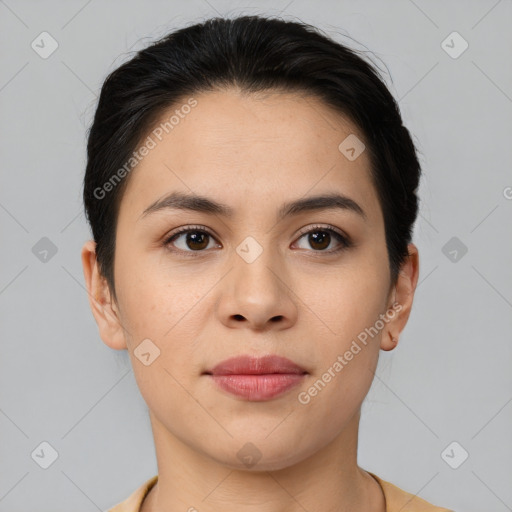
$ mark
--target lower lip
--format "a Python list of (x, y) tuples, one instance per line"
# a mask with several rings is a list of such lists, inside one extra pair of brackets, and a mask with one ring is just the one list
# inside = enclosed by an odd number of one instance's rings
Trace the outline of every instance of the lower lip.
[(232, 394), (251, 401), (265, 401), (280, 395), (300, 384), (305, 376), (305, 374), (261, 374), (259, 375), (237, 374), (235, 375), (210, 375), (214, 382), (224, 390)]

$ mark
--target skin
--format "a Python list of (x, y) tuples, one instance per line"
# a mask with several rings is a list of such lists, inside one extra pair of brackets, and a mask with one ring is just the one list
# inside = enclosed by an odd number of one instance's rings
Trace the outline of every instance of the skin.
[[(291, 92), (242, 93), (234, 88), (193, 95), (198, 103), (132, 172), (120, 208), (116, 242), (115, 269), (117, 304), (99, 271), (92, 239), (83, 244), (82, 262), (92, 310), (103, 342), (114, 350), (128, 349), (136, 381), (148, 406), (155, 443), (159, 480), (143, 502), (142, 511), (241, 511), (275, 512), (318, 511), (385, 512), (384, 496), (376, 480), (356, 464), (360, 407), (371, 385), (380, 350), (392, 350), (409, 317), (419, 272), (419, 256), (415, 244), (409, 244), (409, 255), (400, 272), (396, 286), (391, 286), (382, 212), (370, 177), (367, 151), (350, 162), (337, 147), (351, 133), (364, 140), (354, 125), (316, 98)], [(218, 389), (203, 372), (224, 359), (241, 354), (286, 356), (309, 371), (301, 385), (272, 400), (260, 402), (245, 400)], [(309, 389), (350, 346), (353, 340), (397, 302), (402, 308), (307, 405), (298, 402), (298, 392)], [(366, 220), (349, 210), (332, 209), (306, 212), (276, 222), (276, 213), (284, 202), (335, 190), (350, 197), (364, 209)], [(200, 194), (233, 207), (234, 218), (176, 209), (140, 216), (150, 204), (172, 191)], [(331, 224), (350, 237), (354, 245), (332, 254), (325, 252), (341, 246), (333, 234), (330, 244), (316, 245), (298, 230)], [(202, 225), (212, 234), (199, 253), (196, 245), (186, 245), (186, 233), (174, 240), (175, 253), (165, 247), (165, 241), (178, 227)], [(160, 349), (160, 356), (146, 367), (134, 354), (135, 348), (147, 337)], [(264, 249), (256, 260), (249, 264), (237, 254), (236, 247), (249, 235)], [(250, 469), (236, 455), (248, 441), (258, 448), (262, 458)], [(175, 105), (161, 116), (167, 120)]]

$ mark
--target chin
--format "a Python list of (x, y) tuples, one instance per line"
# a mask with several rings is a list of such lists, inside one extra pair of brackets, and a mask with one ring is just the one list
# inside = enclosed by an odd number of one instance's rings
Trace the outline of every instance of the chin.
[[(297, 452), (297, 442), (283, 443), (281, 439), (277, 437), (273, 441), (265, 440), (252, 442), (250, 441), (240, 443), (235, 441), (235, 457), (232, 456), (233, 451), (224, 454), (220, 457), (213, 456), (219, 463), (231, 469), (255, 472), (262, 471), (276, 471), (288, 468), (306, 459), (309, 453)], [(312, 454), (315, 450), (313, 448), (310, 451)]]

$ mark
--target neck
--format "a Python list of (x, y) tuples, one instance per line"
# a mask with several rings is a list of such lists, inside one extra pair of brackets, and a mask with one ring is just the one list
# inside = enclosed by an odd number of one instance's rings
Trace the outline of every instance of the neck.
[(299, 512), (319, 510), (333, 512), (385, 511), (384, 496), (378, 483), (367, 473), (357, 466), (357, 447), (360, 412), (358, 411), (336, 438), (309, 456), (289, 465), (285, 464), (282, 456), (274, 469), (270, 463), (263, 469), (241, 469), (222, 463), (206, 454), (192, 448), (173, 435), (150, 413), (155, 443), (158, 467), (158, 481), (143, 502), (141, 512), (185, 511), (194, 512), (212, 512), (221, 510), (225, 512)]

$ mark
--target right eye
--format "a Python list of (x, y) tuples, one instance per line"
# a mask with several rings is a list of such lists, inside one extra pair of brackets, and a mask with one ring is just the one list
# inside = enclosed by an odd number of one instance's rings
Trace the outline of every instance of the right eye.
[(203, 226), (190, 226), (188, 227), (184, 227), (173, 233), (165, 240), (164, 245), (172, 250), (178, 249), (177, 250), (185, 252), (204, 252), (204, 249), (209, 248), (209, 242), (213, 241), (211, 239), (215, 240), (212, 235)]

